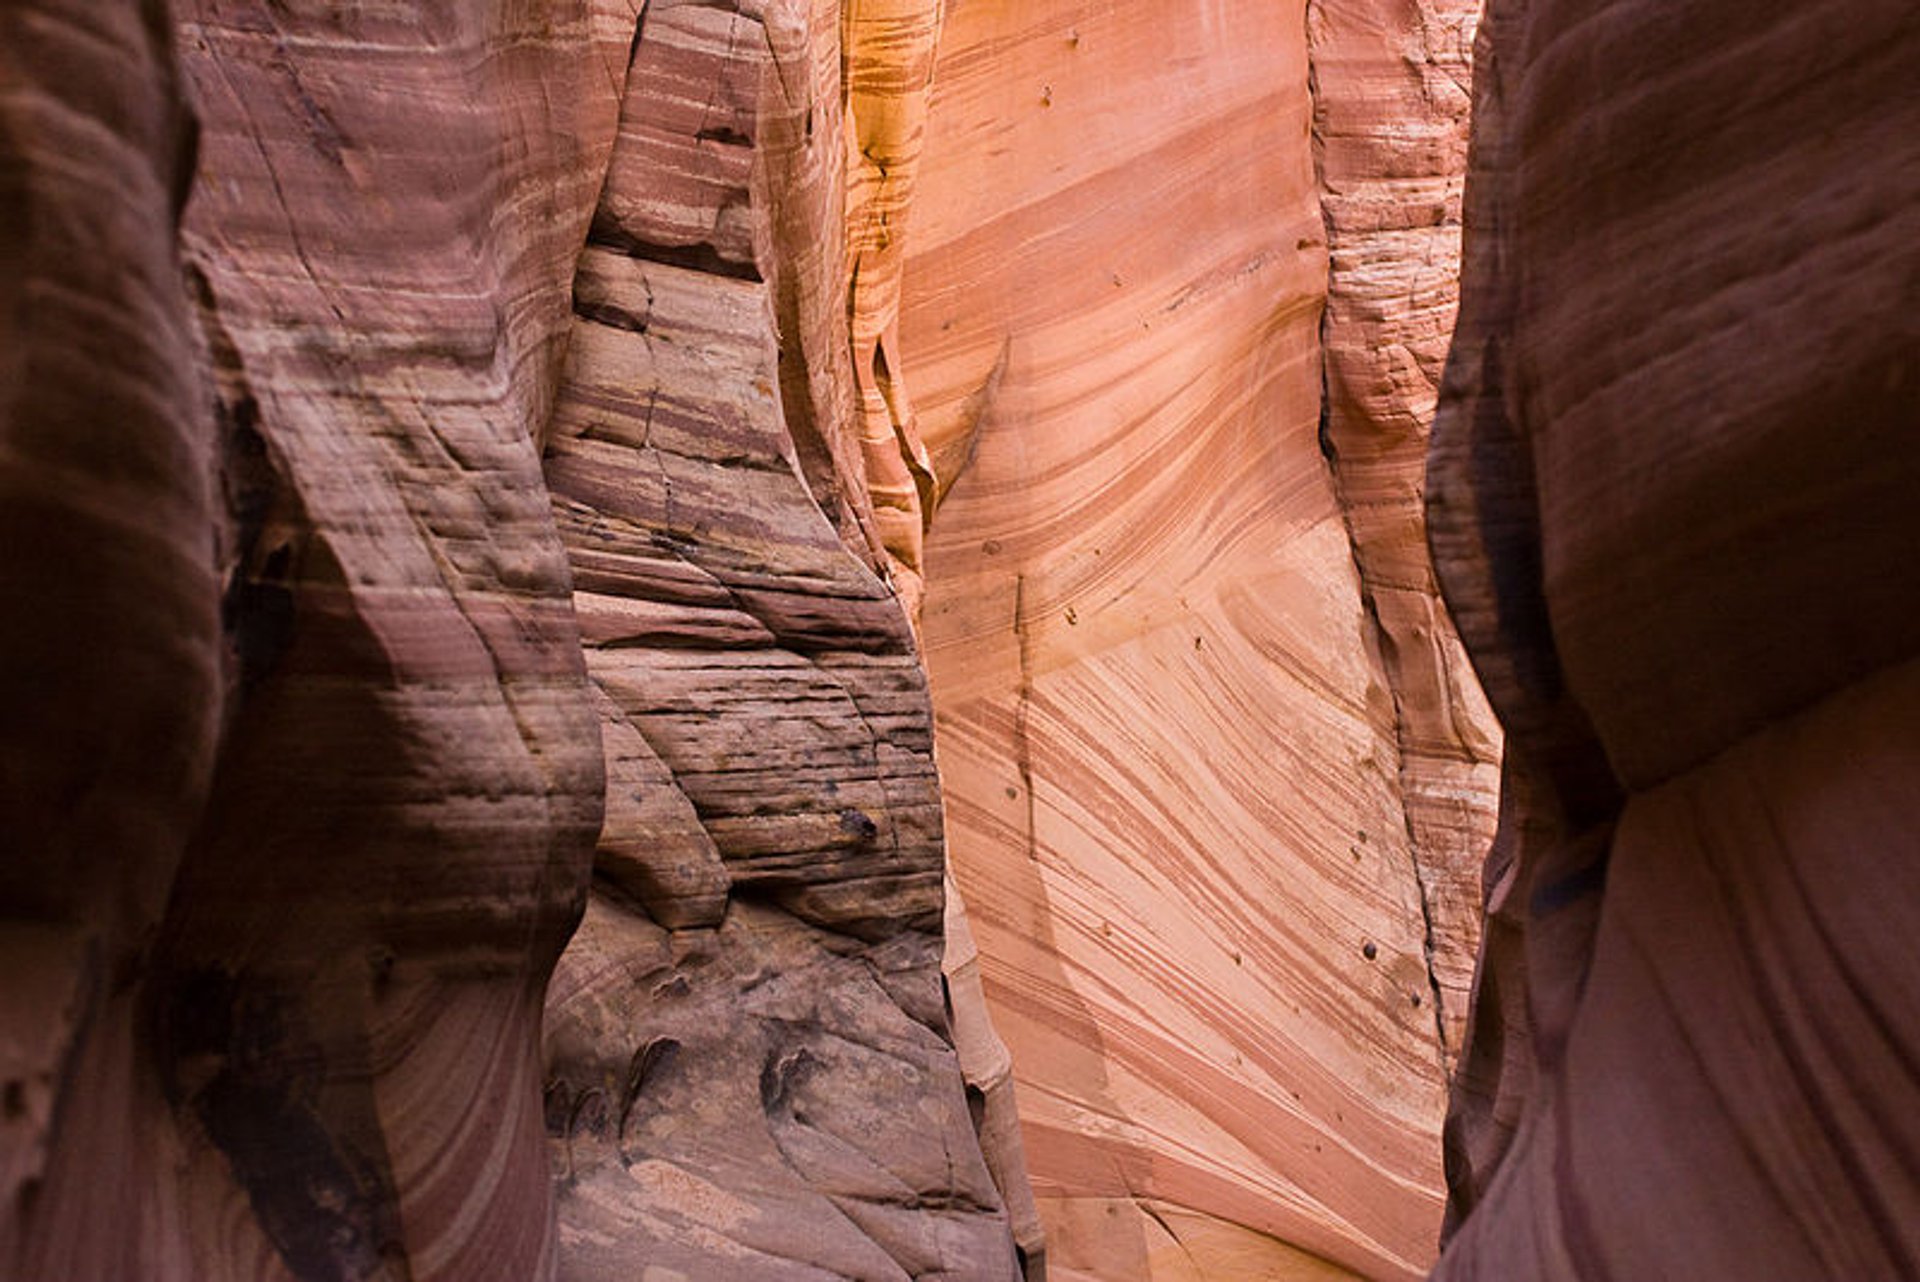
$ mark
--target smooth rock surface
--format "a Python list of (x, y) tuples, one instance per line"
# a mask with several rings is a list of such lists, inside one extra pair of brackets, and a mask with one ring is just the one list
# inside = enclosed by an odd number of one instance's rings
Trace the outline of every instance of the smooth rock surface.
[(216, 499), (208, 480), (215, 435), (194, 370), (196, 342), (174, 255), (178, 213), (193, 169), (193, 144), (167, 28), (154, 13), (129, 4), (77, 6), (54, 1), (0, 5), (0, 594), (0, 1087), (0, 1275), (10, 1278), (130, 1277), (162, 1248), (135, 1228), (152, 1212), (163, 1173), (148, 1138), (162, 1105), (138, 1054), (140, 1016), (125, 976), (141, 964), (211, 776), (220, 712), (219, 586), (209, 554)]
[[(906, 379), (942, 498), (930, 534), (925, 625), (955, 876), (970, 906), (984, 992), (1011, 1056), (1054, 1278), (1417, 1276), (1432, 1260), (1439, 1219), (1435, 1146), (1445, 1071), (1400, 751), (1403, 739), (1460, 765), (1458, 779), (1430, 784), (1460, 827), (1490, 827), (1487, 738), (1439, 628), (1399, 665), (1425, 722), (1403, 725), (1319, 436), (1329, 263), (1314, 151), (1306, 8), (1057, 4), (955, 7), (943, 32), (908, 252), (901, 337)], [(1366, 403), (1341, 419), (1347, 439), (1392, 457), (1382, 563), (1417, 552), (1420, 432), (1451, 294), (1444, 279), (1449, 162), (1458, 174), (1463, 97), (1424, 102), (1408, 183), (1426, 202), (1402, 241), (1353, 249), (1339, 367)], [(1356, 9), (1341, 19), (1340, 110), (1391, 115), (1422, 92), (1371, 82), (1367, 68), (1400, 58), (1382, 19)], [(1406, 387), (1358, 350), (1396, 342), (1417, 350)], [(1419, 281), (1414, 305), (1375, 300), (1390, 282)], [(1470, 877), (1481, 852), (1462, 839), (1450, 848)], [(1402, 578), (1414, 605), (1432, 611), (1430, 585)], [(1471, 922), (1459, 920), (1449, 947), (1471, 951)], [(1382, 217), (1392, 195), (1356, 196)]]
[(1495, 2), (1481, 31), (1463, 304), (1431, 460), (1433, 543), (1449, 601), (1508, 734), (1507, 788), (1473, 1017), (1448, 1133), (1454, 1235), (1435, 1277), (1905, 1277), (1920, 1269), (1914, 933), (1920, 913), (1920, 572), (1912, 398), (1920, 260), (1920, 23), (1906, 4), (1813, 4), (1765, 14), (1726, 4)]

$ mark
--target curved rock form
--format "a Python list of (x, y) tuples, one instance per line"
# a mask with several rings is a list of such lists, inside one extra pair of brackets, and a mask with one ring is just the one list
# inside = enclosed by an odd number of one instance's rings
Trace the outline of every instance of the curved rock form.
[[(1438, 629), (1400, 664), (1421, 728), (1402, 727), (1316, 432), (1322, 406), (1320, 320), (1329, 271), (1313, 157), (1305, 8), (1057, 4), (956, 7), (943, 34), (907, 266), (901, 346), (921, 428), (945, 496), (930, 535), (926, 631), (955, 874), (972, 908), (984, 991), (1012, 1055), (1053, 1278), (1414, 1276), (1431, 1261), (1440, 1212), (1434, 1153), (1445, 1072), (1403, 781), (1401, 738), (1460, 764), (1451, 815), (1485, 814), (1488, 746)], [(1338, 367), (1354, 387), (1340, 427), (1349, 441), (1390, 430), (1383, 563), (1418, 547), (1419, 387), (1394, 395), (1353, 347), (1400, 341), (1434, 362), (1448, 298), (1423, 257), (1443, 262), (1444, 227), (1352, 249)], [(1335, 99), (1360, 115), (1396, 110), (1361, 72), (1342, 67)], [(1366, 290), (1423, 279), (1435, 301), (1385, 318)], [(1463, 101), (1435, 105), (1435, 135), (1456, 136)], [(1346, 34), (1349, 61), (1398, 56)], [(1427, 207), (1446, 210), (1446, 177), (1426, 178)], [(1412, 607), (1432, 609), (1422, 584), (1397, 581)], [(1448, 155), (1436, 144), (1406, 164)]]
[[(559, 1145), (563, 1277), (801, 1278), (1017, 1277), (1007, 1213), (975, 1133), (940, 976), (943, 842), (925, 682), (901, 600), (875, 570), (865, 492), (837, 492), (846, 515), (838, 529), (812, 484), (836, 485), (853, 418), (812, 418), (831, 471), (809, 475), (783, 393), (802, 392), (802, 406), (862, 403), (868, 423), (888, 407), (851, 375), (846, 342), (783, 383), (781, 335), (844, 327), (850, 287), (858, 355), (867, 294), (836, 253), (841, 229), (843, 111), (870, 110), (897, 49), (849, 45), (851, 109), (840, 101), (838, 6), (772, 6), (763, 17), (693, 4), (649, 13), (634, 37), (614, 158), (575, 283), (575, 325), (545, 468), (575, 570), (576, 600), (609, 745), (609, 820), (596, 862), (601, 887), (550, 994), (548, 1118)], [(893, 430), (863, 442), (865, 462), (902, 457)], [(898, 522), (878, 521), (879, 543), (910, 573)], [(848, 197), (857, 212), (889, 198), (885, 188)], [(884, 158), (885, 129), (871, 128), (866, 153)], [(860, 36), (869, 13), (848, 9), (849, 38)], [(871, 257), (854, 234), (854, 262)]]
[(925, 592), (924, 533), (934, 499), (935, 478), (900, 371), (899, 319), (906, 224), (922, 159), (927, 113), (944, 0), (847, 0), (845, 14), (847, 50), (848, 298), (866, 488), (872, 501), (877, 530), (889, 554), (892, 579), (911, 620), (918, 624)]
[(1920, 610), (1916, 610), (1920, 444), (1911, 432), (1915, 286), (1920, 286), (1920, 24), (1906, 5), (1817, 3), (1767, 15), (1713, 0), (1678, 6), (1623, 0), (1598, 6), (1495, 0), (1481, 34), (1463, 306), (1432, 456), (1433, 541), (1449, 600), (1509, 735), (1508, 789), (1465, 1067), (1448, 1130), (1455, 1233), (1436, 1277), (1897, 1277), (1920, 1271), (1920, 1134), (1912, 1107), (1920, 1052), (1911, 934), (1920, 916)]
[[(0, 933), (9, 979), (0, 1025), (0, 1272), (38, 1279), (511, 1279), (712, 1276), (1014, 1277), (1009, 1219), (976, 1136), (940, 973), (942, 844), (925, 683), (866, 499), (849, 339), (840, 5), (414, 5), (205, 0), (86, 7), (0, 2), (0, 215), (5, 581), (23, 607), (0, 626), (10, 709), (0, 780), (7, 840)], [(542, 1016), (549, 971), (583, 910), (596, 831), (595, 894)], [(184, 109), (189, 96), (202, 119), (198, 178)]]
[(162, 1170), (144, 1140), (159, 1100), (137, 1054), (139, 1015), (124, 977), (138, 966), (158, 922), (211, 773), (220, 710), (218, 584), (207, 550), (216, 500), (208, 484), (213, 436), (193, 373), (195, 341), (175, 262), (176, 217), (192, 171), (192, 142), (165, 23), (134, 5), (75, 6), (49, 0), (0, 6), (0, 592), (0, 703), (0, 1156), (0, 1274), (10, 1278), (133, 1277), (155, 1251), (136, 1231), (100, 1232), (101, 1224), (136, 1226), (151, 1212)]
[[(611, 103), (577, 75), (595, 57), (588, 23), (504, 10), (312, 9), (224, 2), (180, 5), (179, 49), (202, 123), (202, 166), (185, 231), (211, 353), (233, 530), (226, 624), (236, 652), (236, 692), (209, 806), (177, 881), (153, 984), (159, 1074), (178, 1116), (186, 1118), (184, 1219), (199, 1278), (547, 1276), (554, 1260), (536, 1036), (545, 977), (579, 914), (585, 859), (601, 817), (602, 771), (561, 552), (542, 489), (531, 425), (547, 414), (567, 319), (567, 289), (591, 191), (577, 174), (603, 165)], [(559, 127), (535, 133), (519, 117), (536, 92)]]
[[(41, 1130), (23, 1156), (9, 1138), (3, 1236), (9, 1276), (220, 1278), (545, 1275), (552, 1258), (534, 1035), (544, 974), (571, 924), (602, 785), (565, 582), (528, 432), (564, 321), (569, 229), (492, 221), (519, 193), (548, 192), (573, 160), (511, 147), (499, 66), (476, 56), (529, 35), (503, 23), (328, 20), (243, 4), (183, 10), (177, 35), (157, 5), (103, 5), (77, 20), (31, 5), (6, 6), (9, 84), (58, 86), (7, 139), (11, 252), (39, 305), (9, 391), (20, 500), (6, 504), (19, 547), (48, 565), (45, 540), (70, 535), (82, 571), (66, 590), (13, 582), (36, 627), (8, 643), (8, 688), (65, 708), (66, 726), (9, 724), (9, 739), (55, 773), (7, 772), (9, 854), (64, 887), (56, 899), (8, 887), (8, 917), (27, 913), (25, 995), (48, 1009), (7, 1014), (9, 1035), (60, 1036), (59, 1009), (72, 1010), (76, 1035), (6, 1087)], [(189, 185), (168, 46), (176, 43), (202, 116), (201, 171), (187, 223), (192, 289), (179, 279), (173, 217)], [(90, 641), (46, 672), (34, 632), (56, 619)], [(386, 97), (364, 95), (338, 73), (383, 48)], [(40, 961), (80, 956), (79, 981), (48, 990)], [(186, 315), (197, 303), (213, 379), (202, 381)], [(401, 120), (395, 101), (426, 114), (435, 164), (422, 167), (418, 115)], [(226, 686), (217, 771), (206, 789), (223, 666)], [(206, 499), (215, 465), (228, 503), (224, 529)], [(515, 68), (529, 85), (568, 60), (559, 56)], [(87, 759), (84, 790), (60, 779), (72, 757)]]

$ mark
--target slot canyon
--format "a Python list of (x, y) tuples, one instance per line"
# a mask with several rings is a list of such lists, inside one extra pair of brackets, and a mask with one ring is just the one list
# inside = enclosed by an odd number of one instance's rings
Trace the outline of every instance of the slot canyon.
[(1910, 0), (1286, 0), (0, 0), (0, 1282), (1600, 1282), (1920, 1279), (1920, 559), (1920, 12)]

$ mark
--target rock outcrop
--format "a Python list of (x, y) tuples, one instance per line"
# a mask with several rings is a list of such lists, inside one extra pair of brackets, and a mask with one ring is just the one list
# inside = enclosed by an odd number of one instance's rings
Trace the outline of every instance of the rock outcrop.
[[(1328, 5), (1284, 7), (1065, 3), (953, 8), (942, 41), (908, 250), (900, 351), (940, 501), (928, 545), (927, 641), (955, 874), (972, 910), (984, 993), (1011, 1051), (1053, 1278), (1410, 1277), (1432, 1262), (1440, 1215), (1435, 1158), (1447, 1060), (1435, 998), (1458, 1008), (1474, 943), (1472, 885), (1490, 826), (1494, 741), (1423, 569), (1419, 496), (1425, 425), (1449, 319), (1465, 111), (1463, 6)], [(1324, 436), (1342, 454), (1339, 491), (1322, 454), (1323, 380), (1338, 387)]]
[(1632, 0), (1596, 5), (1493, 0), (1480, 33), (1463, 301), (1431, 463), (1433, 545), (1450, 604), (1509, 737), (1501, 830), (1488, 875), (1491, 913), (1448, 1139), (1453, 1235), (1436, 1278), (1894, 1278), (1920, 1273), (1920, 1026), (1912, 932), (1920, 913), (1920, 509), (1920, 439), (1913, 434), (1920, 252), (1920, 25), (1911, 5), (1818, 3), (1765, 12), (1712, 0), (1679, 6)]

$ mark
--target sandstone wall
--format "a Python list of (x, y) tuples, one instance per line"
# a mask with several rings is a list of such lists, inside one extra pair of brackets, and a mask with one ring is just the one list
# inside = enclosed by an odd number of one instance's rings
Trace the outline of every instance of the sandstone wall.
[(1909, 5), (1819, 3), (1764, 13), (1729, 4), (1493, 2), (1481, 30), (1464, 296), (1431, 462), (1433, 542), (1450, 603), (1510, 738), (1500, 838), (1488, 871), (1493, 904), (1448, 1144), (1454, 1235), (1435, 1277), (1906, 1277), (1920, 1269), (1914, 924), (1920, 917), (1920, 583), (1912, 397), (1920, 259), (1920, 24)]
[[(230, 0), (60, 5), (0, 4), (0, 243), (6, 368), (0, 422), (7, 700), (0, 1066), (0, 1274), (39, 1279), (449, 1279), (1013, 1276), (1018, 1260), (994, 1170), (1018, 1191), (1018, 1161), (980, 1152), (940, 974), (942, 847), (925, 684), (865, 484), (846, 264), (849, 136), (842, 35), (872, 16), (861, 5), (291, 4)], [(880, 85), (911, 81), (909, 49), (857, 39)]]
[(594, 898), (549, 993), (548, 1123), (559, 1133), (563, 1278), (800, 1279), (1018, 1276), (1008, 1217), (974, 1131), (941, 978), (943, 844), (926, 687), (907, 617), (874, 550), (903, 555), (897, 524), (871, 525), (858, 477), (894, 436), (860, 442), (846, 409), (866, 393), (849, 363), (849, 257), (842, 252), (848, 148), (874, 93), (842, 99), (841, 59), (880, 79), (899, 49), (872, 50), (858, 12), (832, 3), (771, 5), (760, 16), (695, 4), (648, 13), (633, 40), (611, 168), (575, 278), (573, 334), (545, 460), (608, 747), (609, 791)]
[(1362, 598), (1394, 699), (1401, 797), (1425, 914), (1426, 947), (1442, 1041), (1450, 1066), (1461, 1044), (1481, 917), (1480, 872), (1498, 799), (1499, 733), (1439, 595), (1426, 544), (1423, 503), (1426, 444), (1458, 298), (1460, 200), (1465, 176), (1473, 33), (1481, 5), (1475, 0), (1319, 0), (1309, 6), (1307, 26), (1314, 103), (1316, 160), (1330, 251), (1328, 295), (1322, 326), (1324, 367), (1321, 446), (1329, 453), (1362, 584)]
[[(601, 775), (566, 584), (527, 424), (545, 411), (584, 203), (565, 177), (596, 162), (572, 68), (591, 62), (587, 28), (496, 9), (436, 20), (381, 11), (323, 12), (244, 4), (162, 6), (8, 7), (10, 150), (27, 304), (11, 315), (69, 353), (8, 380), (18, 438), (97, 452), (16, 479), (119, 533), (75, 532), (81, 557), (108, 554), (109, 578), (50, 595), (20, 584), (18, 616), (46, 628), (80, 589), (119, 615), (100, 652), (68, 642), (43, 673), (9, 652), (8, 687), (66, 699), (71, 722), (13, 742), (22, 754), (90, 759), (86, 787), (34, 785), (8, 799), (13, 861), (88, 890), (61, 848), (78, 832), (101, 878), (99, 903), (9, 900), (10, 933), (70, 938), (107, 924), (83, 958), (69, 1038), (25, 1077), (46, 1162), (10, 1188), (4, 1235), (11, 1276), (235, 1278), (420, 1275), (545, 1277), (553, 1257), (535, 1036), (545, 975), (576, 917), (587, 848), (599, 820)], [(88, 338), (39, 328), (41, 279), (86, 323)], [(10, 555), (58, 568), (45, 524), (9, 540)], [(536, 94), (566, 126), (534, 135), (515, 117)], [(177, 123), (189, 98), (200, 118), (198, 179)], [(75, 815), (120, 815), (144, 797), (145, 813), (90, 835)], [(209, 761), (216, 712), (223, 714), (210, 792), (181, 763)], [(161, 592), (195, 594), (141, 639)], [(110, 696), (131, 710), (96, 719), (87, 704)], [(146, 659), (119, 658), (119, 638), (140, 639)], [(551, 217), (501, 217), (526, 201)], [(139, 532), (154, 551), (117, 550)], [(13, 520), (45, 502), (8, 503)]]
[[(1439, 1210), (1437, 1140), (1497, 748), (1423, 566), (1417, 466), (1451, 294), (1468, 27), (1463, 4), (1344, 0), (1234, 13), (1216, 3), (998, 6), (915, 0), (502, 0), (476, 5), (129, 0), (82, 7), (0, 2), (0, 518), (7, 700), (0, 1080), (0, 1270), (31, 1278), (736, 1278), (1411, 1276), (1428, 1263)], [(942, 879), (947, 831), (976, 921)], [(939, 685), (941, 791), (926, 671)]]
[[(1497, 748), (1421, 564), (1420, 460), (1451, 303), (1469, 18), (1462, 6), (1258, 5), (954, 5), (943, 34), (909, 240), (900, 350), (940, 500), (928, 545), (925, 630), (955, 875), (969, 903), (987, 1003), (1010, 1049), (1054, 1278), (1415, 1276), (1432, 1260), (1440, 1213), (1435, 1155), (1446, 1062), (1440, 1019), (1459, 1020)], [(1338, 487), (1322, 451), (1340, 452)]]
[(220, 588), (209, 552), (216, 500), (208, 481), (214, 438), (194, 370), (195, 336), (174, 263), (177, 220), (194, 161), (166, 23), (130, 4), (79, 11), (52, 1), (0, 7), (0, 571), (6, 710), (0, 742), (0, 905), (0, 1254), (7, 1277), (126, 1276), (153, 1247), (132, 1234), (98, 1233), (95, 1219), (136, 1226), (151, 1208), (161, 1170), (146, 1138), (159, 1087), (138, 1065), (138, 1012), (123, 976), (138, 964), (159, 921), (212, 772), (220, 709)]

